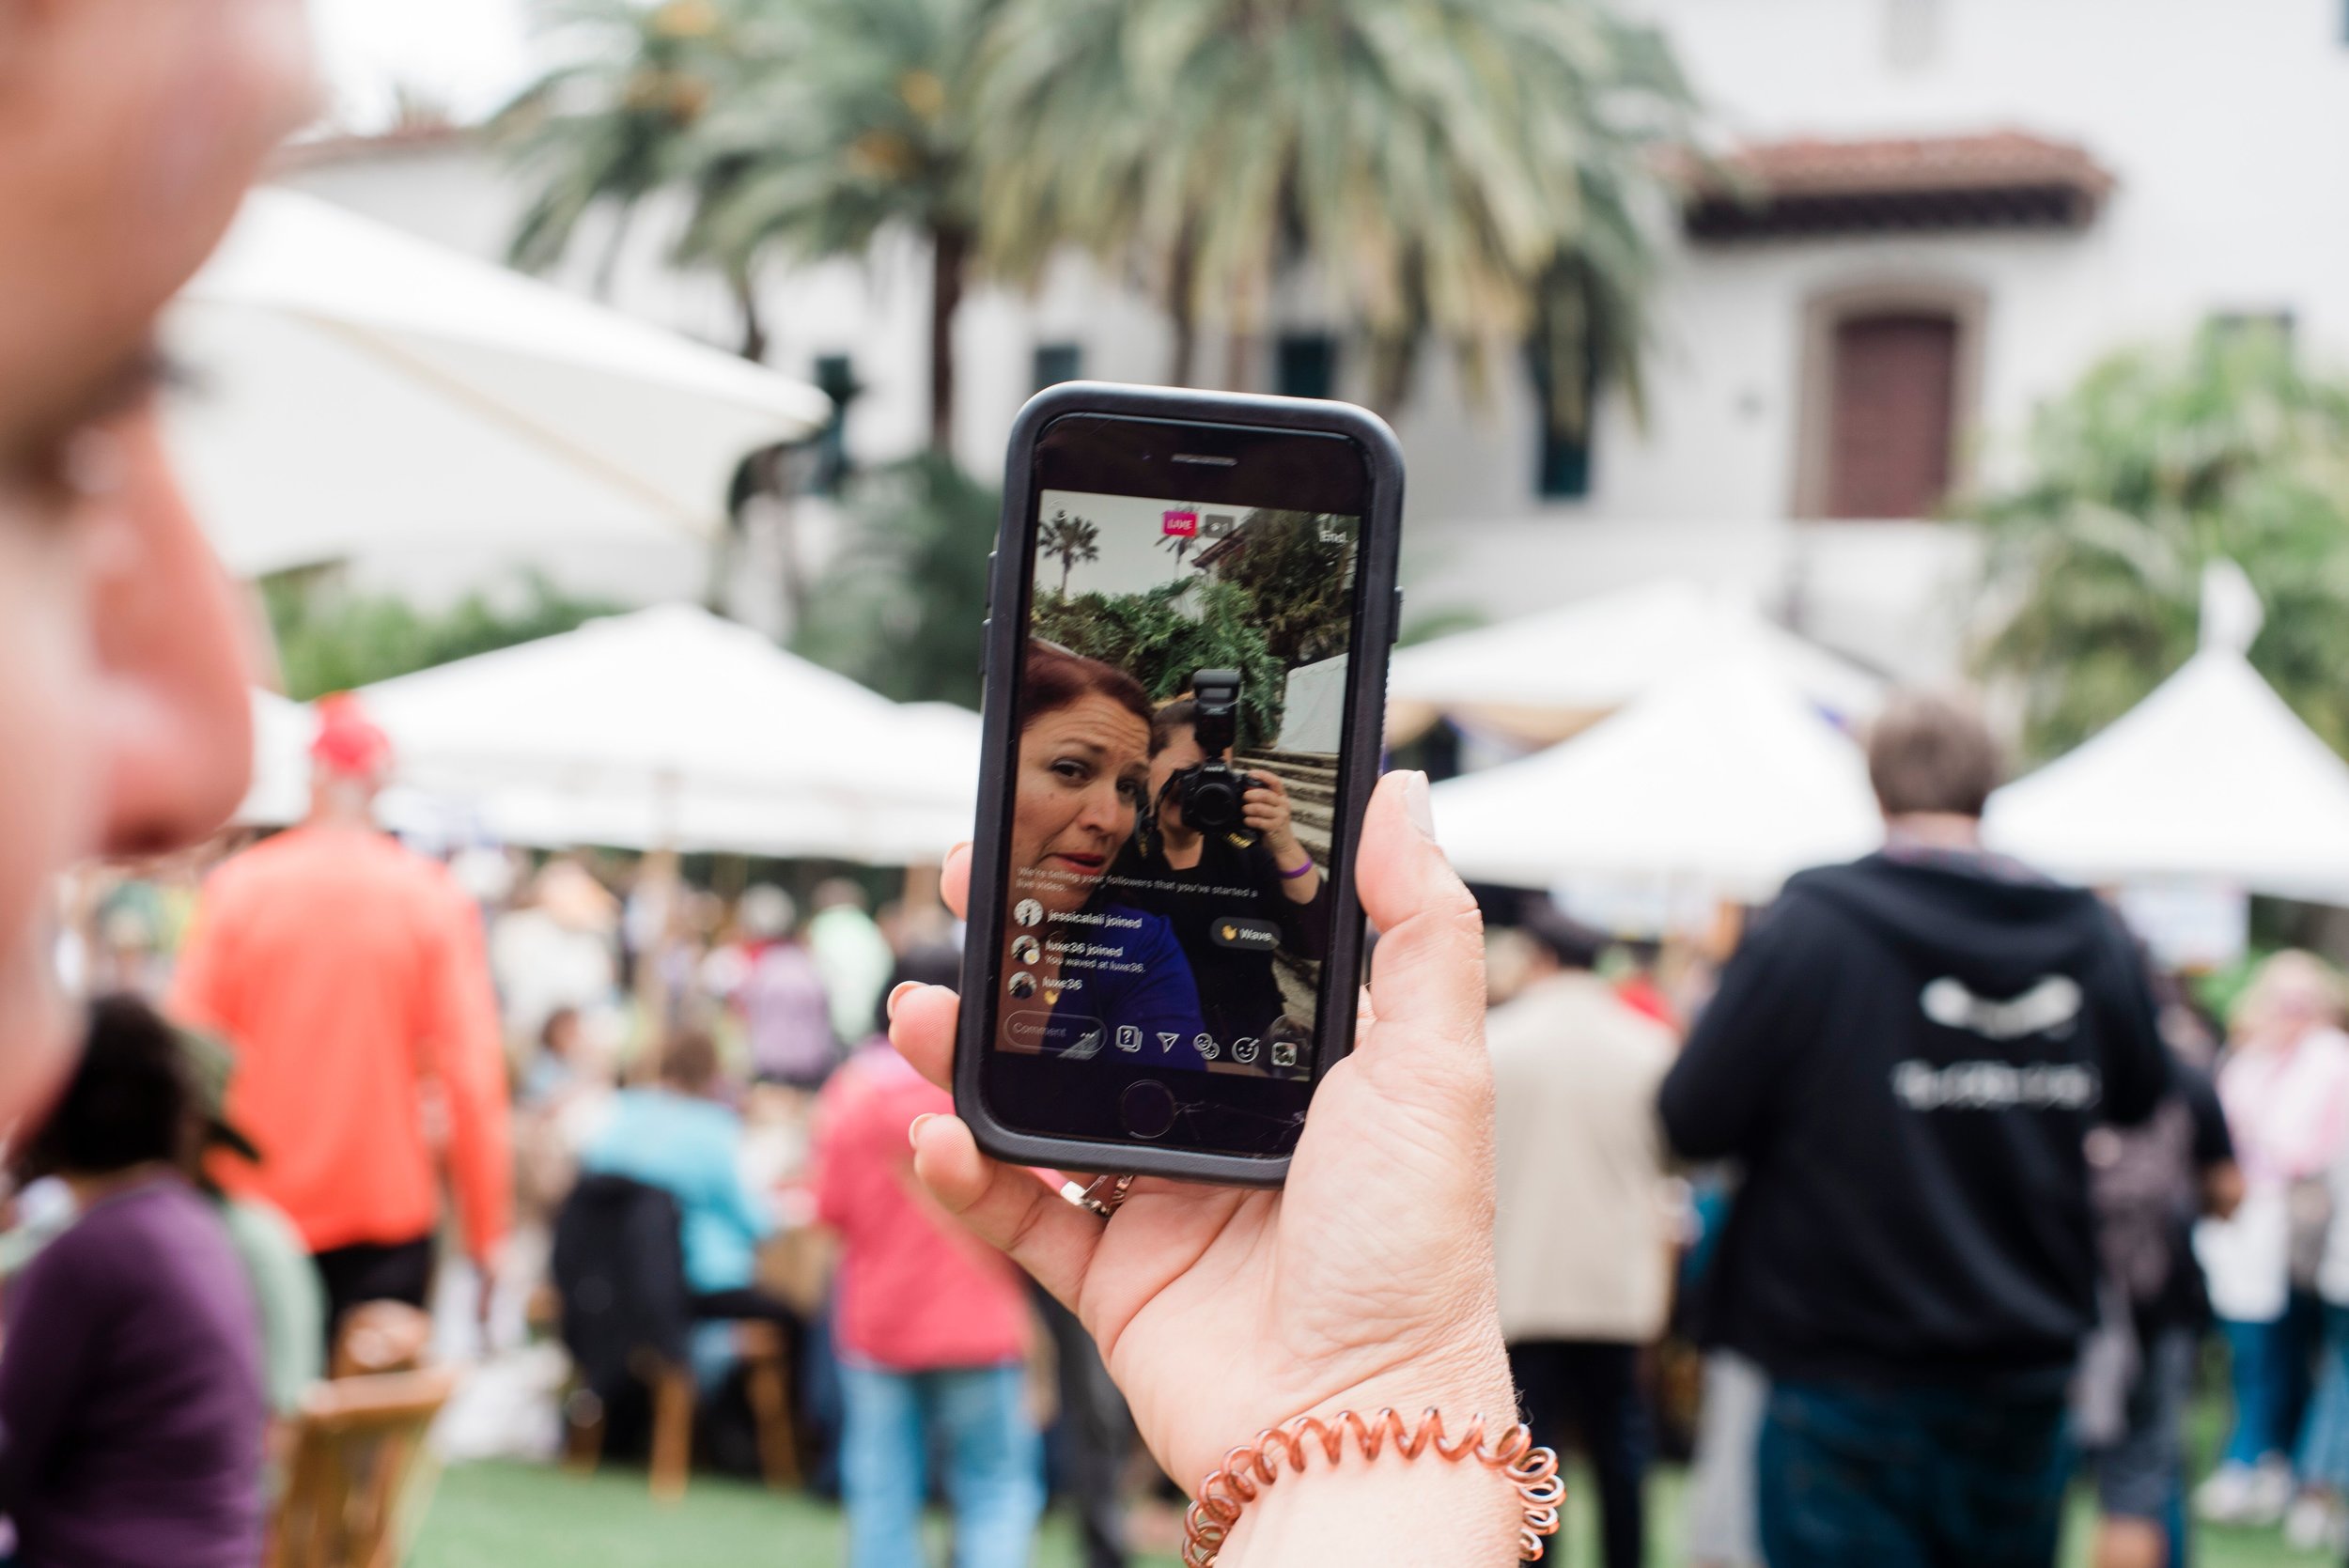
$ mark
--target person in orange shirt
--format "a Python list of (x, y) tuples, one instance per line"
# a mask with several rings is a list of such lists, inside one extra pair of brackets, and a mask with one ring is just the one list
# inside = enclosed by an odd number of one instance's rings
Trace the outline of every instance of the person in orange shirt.
[(409, 851), (372, 826), (372, 803), (391, 767), (390, 741), (347, 694), (323, 700), (313, 753), (313, 808), (303, 824), (227, 860), (210, 876), (171, 989), (170, 1009), (182, 1020), (224, 1034), (241, 1058), (228, 1112), (261, 1151), (260, 1163), (222, 1170), (224, 1185), (267, 1198), (292, 1219), (315, 1257), (326, 1292), (329, 1343), (342, 1312), (364, 1300), (390, 1299), (426, 1305), (439, 1203), (423, 1100), (429, 1083), (448, 1109), (450, 1175), (468, 1250), (481, 1270), (484, 1315), (512, 1202), (507, 1103), (498, 1016), (477, 910), (440, 865)]

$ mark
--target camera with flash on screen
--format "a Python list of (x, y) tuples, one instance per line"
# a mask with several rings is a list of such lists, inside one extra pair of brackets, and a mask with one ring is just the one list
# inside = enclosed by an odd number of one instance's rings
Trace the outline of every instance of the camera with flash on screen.
[(1242, 684), (1241, 673), (1233, 669), (1205, 669), (1195, 672), (1190, 687), (1198, 713), (1192, 728), (1206, 759), (1177, 772), (1170, 782), (1186, 823), (1194, 831), (1229, 832), (1241, 830), (1244, 792), (1259, 784), (1256, 777), (1223, 761), (1223, 753), (1235, 745)]

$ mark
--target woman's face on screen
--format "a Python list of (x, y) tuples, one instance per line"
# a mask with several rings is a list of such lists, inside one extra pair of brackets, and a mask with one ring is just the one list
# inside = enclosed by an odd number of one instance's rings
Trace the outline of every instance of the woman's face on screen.
[(1021, 735), (1012, 837), (1011, 891), (1015, 897), (1034, 897), (1051, 910), (1066, 912), (1081, 908), (1131, 832), (1148, 777), (1148, 726), (1139, 716), (1107, 696), (1089, 691), (1070, 703), (1031, 718)]

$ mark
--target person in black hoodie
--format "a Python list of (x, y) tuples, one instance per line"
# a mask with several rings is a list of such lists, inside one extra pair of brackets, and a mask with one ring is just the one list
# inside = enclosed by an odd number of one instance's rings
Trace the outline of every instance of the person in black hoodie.
[(2122, 927), (2087, 890), (2058, 885), (1980, 847), (1979, 816), (2001, 771), (1998, 747), (1971, 711), (1947, 699), (1906, 695), (1891, 702), (1870, 736), (1869, 772), (1889, 828), (1882, 853), (1795, 877), (1726, 968), (1718, 992), (1658, 1094), (1670, 1142), (1688, 1159), (1738, 1158), (1746, 1169), (1704, 1306), (1708, 1337), (1758, 1361), (1774, 1381), (1755, 1465), (1762, 1543), (1771, 1568), (2046, 1568), (2054, 1561), (2066, 1469), (2066, 1384), (2096, 1311), (2097, 1257), (2082, 1139), (2092, 1125), (2139, 1123), (2166, 1093), (2170, 1072), (2142, 970)]

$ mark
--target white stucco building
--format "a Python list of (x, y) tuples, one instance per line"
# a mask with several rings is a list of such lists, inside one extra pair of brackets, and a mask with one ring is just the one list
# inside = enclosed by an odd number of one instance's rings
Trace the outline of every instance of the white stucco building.
[[(1695, 200), (1672, 232), (1658, 291), (1645, 427), (1616, 397), (1603, 403), (1585, 453), (1546, 448), (1531, 386), (1513, 364), (1471, 395), (1442, 353), (1429, 353), (1398, 423), (1411, 471), (1406, 575), (1415, 614), (1459, 607), (1501, 616), (1671, 571), (1738, 582), (1811, 633), (1898, 674), (1937, 674), (1953, 662), (1968, 570), (1963, 538), (1919, 518), (1970, 474), (2008, 472), (2033, 408), (2111, 348), (2183, 335), (2213, 315), (2278, 318), (2317, 363), (2349, 361), (2349, 16), (2336, 0), (1632, 0), (1667, 30), (1753, 201)], [(861, 388), (844, 436), (858, 460), (879, 461), (916, 448), (926, 428), (926, 258), (908, 241), (871, 257), (766, 281), (770, 364), (820, 380), (847, 373)], [(1170, 334), (1147, 304), (1072, 260), (1032, 300), (979, 287), (960, 316), (957, 451), (973, 470), (994, 470), (1015, 410), (1041, 381), (1071, 374), (1147, 381), (1165, 375)], [(482, 255), (499, 255), (522, 200), (509, 175), (468, 136), (319, 144), (289, 157), (281, 179), (356, 210)], [(676, 213), (651, 210), (630, 231), (613, 293), (619, 304), (717, 342), (738, 335), (732, 306), (713, 282), (671, 272), (661, 259)], [(1259, 389), (1359, 394), (1361, 359), (1330, 323), (1295, 300), (1280, 330), (1250, 344), (1246, 381)], [(574, 577), (645, 596), (698, 592), (703, 566), (684, 552), (565, 564)], [(585, 287), (601, 243), (590, 231), (566, 280)], [(1225, 375), (1220, 336), (1203, 336), (1202, 374)], [(382, 564), (392, 577), (460, 569)]]

